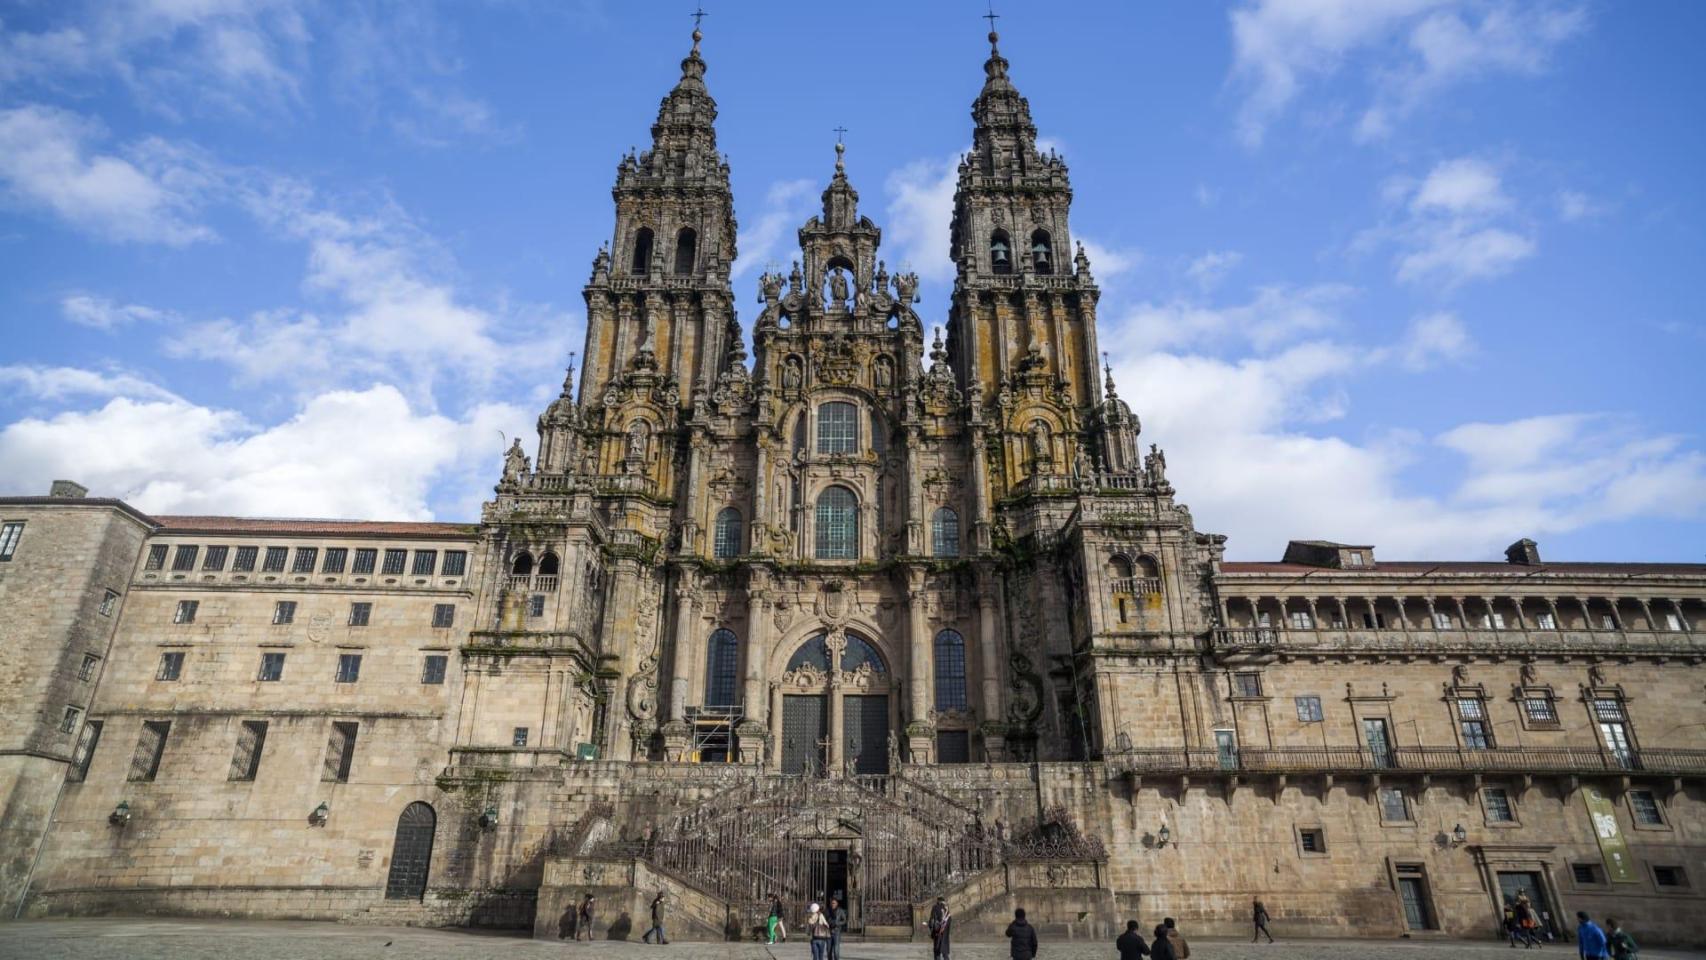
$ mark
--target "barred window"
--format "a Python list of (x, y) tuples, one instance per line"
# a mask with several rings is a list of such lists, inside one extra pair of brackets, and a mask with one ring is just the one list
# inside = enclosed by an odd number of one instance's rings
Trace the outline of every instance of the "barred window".
[(1655, 793), (1649, 790), (1632, 790), (1629, 794), (1629, 801), (1635, 823), (1644, 826), (1664, 826), (1665, 821)]
[(340, 574), (344, 572), (346, 565), (348, 552), (347, 548), (336, 547), (326, 549), (321, 569), (321, 573), (334, 574)]
[(19, 542), (25, 524), (21, 521), (14, 521), (0, 525), (0, 562), (12, 560)]
[(228, 779), (232, 781), (253, 781), (256, 776), (265, 742), (268, 724), (264, 721), (244, 721), (239, 730), (237, 741), (231, 762)]
[(858, 437), (858, 409), (853, 403), (837, 401), (822, 404), (818, 410), (818, 436), (817, 451), (821, 454), (848, 454), (856, 452)]
[(958, 710), (963, 712), (968, 706), (965, 645), (962, 635), (952, 629), (945, 629), (937, 633), (934, 641), (935, 705), (938, 711)]
[(444, 563), (441, 574), (447, 577), (464, 575), (466, 567), (467, 552), (459, 550), (445, 551)]
[(819, 495), (816, 506), (815, 555), (817, 559), (854, 559), (858, 556), (857, 541), (857, 499), (846, 487), (830, 486)]
[(1326, 854), (1326, 847), (1324, 830), (1320, 828), (1307, 828), (1298, 830), (1300, 847), (1303, 853)]
[(421, 683), (427, 685), (442, 685), (445, 681), (448, 656), (441, 654), (429, 654), (424, 659)]
[(144, 569), (148, 571), (154, 571), (162, 569), (165, 563), (168, 551), (168, 546), (161, 544), (157, 544), (150, 547)]
[(208, 546), (202, 567), (202, 571), (218, 572), (223, 571), (226, 564), (229, 550), (228, 546), (222, 545)]
[(333, 722), (323, 765), (322, 782), (348, 782), (350, 776), (357, 739), (358, 724), (354, 722)]
[(372, 602), (351, 602), (348, 623), (351, 627), (364, 627), (369, 625), (372, 606)]
[(176, 607), (173, 622), (177, 624), (189, 624), (194, 622), (199, 605), (199, 601), (191, 600), (180, 600)]
[(232, 567), (233, 572), (252, 572), (255, 568), (258, 552), (258, 548), (254, 546), (238, 546)]
[(258, 677), (259, 682), (277, 682), (281, 680), (286, 654), (282, 652), (268, 652), (262, 654)]
[(81, 709), (73, 706), (67, 706), (64, 711), (59, 728), (61, 732), (67, 733), (71, 732), (76, 728), (77, 722), (81, 715)]
[(288, 553), (288, 547), (267, 547), (262, 568), (263, 572), (284, 572)]
[(296, 549), (292, 573), (307, 574), (314, 571), (318, 558), (318, 548), (310, 547), (300, 547)]
[(156, 679), (160, 681), (177, 681), (180, 677), (185, 655), (181, 650), (162, 653), (157, 670)]
[(134, 754), (127, 779), (132, 782), (147, 782), (155, 780), (171, 727), (170, 721), (146, 721), (143, 725), (141, 736)]
[(1596, 698), (1593, 702), (1595, 716), (1597, 720), (1611, 722), (1624, 720), (1623, 704), (1619, 698)]
[(1235, 695), (1239, 697), (1262, 697), (1261, 676), (1257, 673), (1239, 673), (1234, 675), (1234, 685)]
[(1512, 803), (1507, 789), (1499, 787), (1488, 787), (1483, 789), (1483, 801), (1488, 821), (1498, 823), (1512, 823), (1516, 820)]
[(416, 550), (414, 556), (412, 570), (412, 576), (432, 576), (437, 568), (437, 550)]
[(293, 623), (297, 604), (296, 601), (276, 601), (273, 619), (273, 625), (285, 625)]
[(383, 568), (381, 572), (385, 575), (399, 575), (404, 572), (406, 561), (407, 551), (402, 549), (385, 549)]
[(437, 628), (447, 628), (453, 626), (455, 610), (455, 604), (443, 603), (445, 604), (435, 604), (433, 610), (432, 627)]
[(1321, 722), (1323, 718), (1322, 704), (1319, 696), (1300, 696), (1294, 698), (1296, 709), (1297, 717), (1300, 722)]
[(726, 507), (719, 512), (716, 519), (713, 552), (716, 559), (728, 559), (737, 557), (742, 553), (741, 544), (743, 523), (740, 511), (733, 507)]
[(335, 682), (340, 683), (358, 683), (362, 659), (362, 656), (358, 654), (339, 654)]
[(1464, 746), (1469, 749), (1482, 750), (1494, 748), (1494, 741), (1490, 727), (1485, 720), (1464, 720), (1460, 722)]
[(199, 547), (194, 545), (178, 545), (174, 554), (171, 570), (179, 572), (193, 570), (199, 551)]
[(103, 726), (103, 720), (89, 720), (84, 725), (74, 752), (67, 778), (70, 782), (83, 782), (86, 778)]
[(528, 745), (529, 732), (529, 728), (525, 727), (514, 727), (512, 737), (512, 745), (516, 747), (524, 747)]
[(542, 594), (535, 594), (530, 596), (529, 600), (528, 615), (531, 618), (539, 618), (544, 616), (546, 597)]
[(1550, 697), (1542, 696), (1528, 696), (1523, 699), (1524, 710), (1529, 723), (1536, 725), (1555, 725), (1559, 723), (1559, 719), (1554, 703)]
[(737, 634), (723, 627), (713, 632), (708, 641), (705, 698), (704, 702), (706, 707), (731, 707), (737, 704), (737, 690), (739, 675), (739, 644)]
[(85, 654), (78, 672), (78, 679), (84, 682), (88, 682), (92, 680), (97, 665), (100, 659), (97, 655), (91, 654)]
[(1407, 798), (1400, 788), (1390, 787), (1382, 787), (1379, 791), (1381, 818), (1384, 822), (1408, 822), (1411, 818)]
[(357, 548), (355, 554), (352, 570), (353, 574), (370, 574), (374, 573), (377, 557), (377, 548)]
[(932, 555), (941, 558), (956, 557), (960, 555), (960, 533), (957, 513), (949, 507), (940, 507), (933, 512), (931, 524), (932, 534)]
[(99, 606), (99, 613), (103, 616), (111, 616), (116, 608), (116, 604), (121, 595), (112, 590), (107, 589)]

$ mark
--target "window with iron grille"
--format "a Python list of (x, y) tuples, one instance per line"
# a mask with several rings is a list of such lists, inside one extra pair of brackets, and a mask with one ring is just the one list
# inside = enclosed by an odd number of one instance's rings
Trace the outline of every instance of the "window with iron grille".
[(1234, 687), (1235, 695), (1241, 697), (1260, 697), (1262, 693), (1260, 673), (1239, 673), (1234, 675)]
[(277, 682), (281, 680), (286, 654), (282, 652), (267, 652), (262, 654), (258, 676), (259, 682)]
[(202, 566), (202, 571), (217, 572), (223, 571), (228, 557), (229, 547), (224, 545), (208, 546)]
[(21, 521), (14, 521), (0, 525), (0, 562), (6, 562), (12, 560), (19, 542), (25, 524)]
[(967, 707), (967, 690), (965, 644), (962, 635), (950, 628), (937, 633), (934, 641), (935, 705), (938, 711), (964, 711)]
[(411, 575), (418, 576), (432, 576), (437, 568), (437, 550), (415, 550)]
[(121, 595), (110, 589), (105, 591), (103, 598), (99, 606), (99, 613), (103, 616), (111, 617), (116, 607), (116, 603)]
[(300, 547), (296, 549), (292, 573), (302, 574), (313, 573), (317, 562), (319, 553), (318, 548), (310, 547)]
[(1306, 723), (1323, 721), (1323, 715), (1321, 699), (1317, 696), (1300, 696), (1294, 698), (1298, 721)]
[(239, 729), (237, 742), (231, 762), (228, 779), (232, 781), (253, 781), (257, 774), (265, 742), (268, 725), (266, 721), (244, 721)]
[(364, 627), (369, 625), (372, 606), (372, 602), (351, 602), (348, 623), (351, 627)]
[(1315, 854), (1322, 854), (1326, 852), (1324, 830), (1317, 828), (1305, 828), (1298, 831), (1301, 852)]
[(528, 616), (531, 618), (539, 618), (544, 616), (545, 610), (545, 596), (542, 594), (534, 594), (529, 597)]
[(323, 765), (322, 781), (331, 782), (348, 782), (350, 776), (357, 739), (358, 724), (354, 722), (333, 722)]
[(729, 559), (737, 557), (741, 554), (742, 529), (743, 525), (741, 513), (735, 508), (727, 507), (719, 511), (716, 519), (713, 552), (716, 559)]
[(1558, 726), (1559, 720), (1555, 705), (1552, 699), (1547, 696), (1531, 696), (1524, 696), (1523, 703), (1523, 709), (1530, 724), (1536, 726)]
[(288, 547), (267, 547), (262, 568), (263, 572), (281, 572), (285, 569), (288, 552)]
[(445, 551), (442, 575), (447, 577), (464, 575), (466, 568), (467, 551), (458, 550)]
[(1394, 787), (1382, 787), (1379, 791), (1381, 817), (1384, 822), (1407, 822), (1411, 820), (1408, 801), (1402, 789)]
[(733, 707), (739, 702), (737, 698), (739, 674), (739, 644), (737, 635), (731, 630), (721, 628), (711, 633), (707, 647), (707, 661), (705, 695), (704, 702), (707, 707)]
[(149, 782), (155, 779), (161, 762), (171, 726), (170, 721), (145, 721), (142, 728), (142, 733), (132, 760), (127, 779), (132, 782)]
[(348, 549), (340, 547), (326, 548), (321, 568), (321, 573), (332, 574), (340, 574), (344, 572), (347, 563)]
[(1494, 743), (1490, 727), (1485, 720), (1463, 720), (1461, 726), (1464, 747), (1468, 749), (1480, 750), (1491, 749)]
[(276, 601), (273, 619), (273, 625), (285, 625), (293, 623), (296, 606), (296, 601)]
[(1499, 787), (1488, 787), (1483, 789), (1483, 802), (1488, 822), (1505, 823), (1515, 822), (1514, 808), (1507, 790)]
[(1571, 864), (1573, 879), (1577, 885), (1598, 885), (1606, 883), (1602, 865), (1594, 863), (1575, 863)]
[(1652, 866), (1655, 885), (1661, 887), (1688, 887), (1688, 882), (1685, 871), (1681, 866), (1659, 865)]
[(91, 654), (85, 654), (82, 660), (78, 673), (78, 679), (84, 682), (88, 682), (92, 680), (93, 676), (100, 659), (97, 655)]
[(357, 574), (370, 574), (374, 572), (377, 559), (377, 548), (357, 548), (355, 552), (352, 573)]
[(178, 545), (174, 554), (172, 565), (172, 570), (176, 572), (189, 571), (193, 570), (199, 551), (199, 547), (194, 545)]
[(89, 720), (84, 725), (68, 771), (67, 779), (72, 782), (83, 782), (86, 778), (103, 726), (103, 720)]
[(969, 730), (944, 730), (937, 733), (937, 762), (944, 764), (962, 764), (970, 762)]
[(195, 621), (200, 601), (190, 600), (180, 600), (176, 606), (173, 623), (178, 624), (189, 624)]
[[(432, 619), (432, 628), (449, 628), (454, 624), (455, 605), (448, 603), (434, 604)], [(542, 601), (544, 597), (537, 598)]]
[(1632, 790), (1629, 794), (1629, 800), (1634, 822), (1642, 826), (1665, 826), (1665, 821), (1657, 797), (1651, 790)]
[(830, 486), (819, 495), (816, 506), (815, 527), (815, 555), (817, 559), (854, 559), (858, 556), (857, 539), (857, 499), (846, 487)]
[(232, 568), (233, 572), (252, 572), (255, 568), (258, 552), (258, 548), (254, 546), (239, 546), (236, 551)]
[(960, 555), (960, 531), (957, 513), (952, 508), (940, 507), (934, 511), (931, 522), (932, 538), (932, 556), (940, 558), (956, 557)]
[(447, 667), (447, 656), (440, 654), (429, 654), (424, 659), (421, 683), (428, 685), (439, 685), (445, 682)]
[(60, 732), (71, 733), (76, 727), (77, 722), (81, 715), (80, 707), (67, 706), (64, 711), (59, 728)]
[(168, 546), (161, 544), (157, 544), (150, 547), (144, 569), (148, 571), (156, 571), (163, 568), (168, 554)]
[(528, 745), (529, 728), (525, 727), (514, 727), (512, 737), (512, 745), (516, 747), (524, 747)]
[(817, 451), (821, 454), (848, 454), (856, 452), (858, 436), (858, 412), (855, 404), (844, 402), (829, 402), (821, 405), (818, 411), (818, 436)]
[(383, 566), (381, 572), (385, 575), (401, 575), (404, 571), (406, 565), (407, 551), (402, 549), (386, 549), (384, 555)]
[(1602, 721), (1622, 721), (1624, 717), (1624, 712), (1621, 700), (1616, 698), (1595, 698), (1593, 703), (1596, 719)]
[(362, 659), (360, 654), (340, 654), (339, 656), (335, 678), (336, 683), (353, 683), (358, 682)]
[(156, 679), (160, 681), (177, 681), (180, 677), (185, 654), (179, 650), (162, 653), (157, 670)]

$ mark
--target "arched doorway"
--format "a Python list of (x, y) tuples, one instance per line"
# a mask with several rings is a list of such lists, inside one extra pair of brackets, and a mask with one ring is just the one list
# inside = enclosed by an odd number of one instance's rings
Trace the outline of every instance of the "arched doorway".
[(788, 775), (820, 776), (826, 774), (881, 775), (891, 773), (891, 676), (885, 661), (874, 644), (856, 632), (836, 629), (809, 638), (792, 653), (781, 680), (781, 772)]
[(385, 894), (387, 899), (422, 899), (426, 888), (436, 824), (436, 814), (430, 805), (418, 801), (408, 804), (399, 817)]

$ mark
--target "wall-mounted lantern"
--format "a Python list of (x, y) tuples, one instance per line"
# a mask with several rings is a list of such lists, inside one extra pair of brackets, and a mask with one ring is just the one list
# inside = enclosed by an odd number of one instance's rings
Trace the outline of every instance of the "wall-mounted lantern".
[(130, 807), (126, 801), (121, 800), (114, 809), (109, 816), (109, 822), (116, 826), (124, 826), (129, 823), (132, 818)]
[(499, 812), (495, 806), (488, 806), (480, 816), (478, 822), (480, 827), (484, 830), (489, 831), (493, 830), (498, 826), (500, 819)]
[(1164, 822), (1160, 828), (1157, 835), (1157, 848), (1161, 848), (1167, 846), (1171, 838), (1171, 834), (1168, 826)]
[(323, 827), (329, 818), (329, 807), (327, 803), (323, 801), (311, 812), (309, 819), (312, 826)]

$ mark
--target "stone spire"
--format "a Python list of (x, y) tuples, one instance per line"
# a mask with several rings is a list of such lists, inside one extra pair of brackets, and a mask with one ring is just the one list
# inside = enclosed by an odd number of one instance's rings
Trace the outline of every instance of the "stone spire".
[(986, 77), (984, 84), (972, 107), (974, 125), (972, 162), (984, 175), (1011, 176), (1032, 172), (1042, 161), (1035, 148), (1037, 131), (1030, 114), (1028, 101), (1019, 92), (1008, 75), (1009, 62), (999, 53), (999, 34), (992, 29), (988, 35), (991, 49), (984, 66)]
[(846, 175), (845, 164), (846, 145), (838, 140), (835, 146), (836, 159), (834, 175), (822, 195), (824, 224), (832, 228), (848, 228), (857, 222), (858, 193), (851, 185)]

